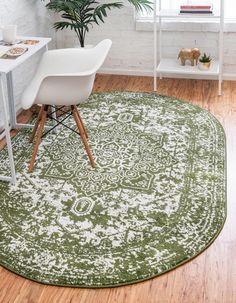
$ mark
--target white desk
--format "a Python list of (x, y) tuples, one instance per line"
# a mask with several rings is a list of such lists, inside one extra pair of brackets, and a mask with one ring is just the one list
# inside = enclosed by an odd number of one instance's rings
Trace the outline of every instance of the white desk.
[[(47, 50), (48, 44), (51, 40), (51, 38), (31, 37), (18, 37), (19, 40), (37, 40), (40, 42), (35, 45), (21, 45), (28, 48), (28, 51), (24, 54), (16, 59), (0, 59), (0, 106), (3, 110), (3, 114), (5, 133), (7, 145), (10, 164), (11, 174), (10, 176), (0, 175), (0, 181), (7, 181), (15, 184), (16, 180), (15, 168), (13, 156), (11, 140), (10, 133), (11, 128), (33, 127), (29, 124), (18, 124), (16, 120), (15, 102), (14, 99), (13, 88), (12, 71), (17, 67), (39, 51), (44, 48)], [(8, 94), (7, 99), (4, 93), (4, 79), (7, 83), (7, 88)], [(10, 126), (9, 123), (8, 118), (7, 103), (9, 106)], [(18, 47), (22, 44), (17, 44)], [(0, 48), (1, 51), (1, 45)]]

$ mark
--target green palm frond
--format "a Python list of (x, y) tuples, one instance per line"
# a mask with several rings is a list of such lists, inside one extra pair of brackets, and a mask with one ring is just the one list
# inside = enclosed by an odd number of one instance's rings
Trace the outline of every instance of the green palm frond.
[(148, 0), (128, 0), (129, 2), (130, 3), (135, 7), (136, 11), (141, 12), (144, 10), (147, 10), (145, 11), (149, 12), (153, 10), (153, 2), (152, 2)]
[[(50, 2), (46, 4), (47, 8), (61, 14), (61, 18), (65, 20), (59, 21), (54, 24), (54, 28), (57, 30), (63, 30), (68, 28), (75, 31), (79, 39), (81, 45), (83, 48), (86, 33), (89, 31), (89, 27), (95, 24), (99, 25), (100, 22), (104, 23), (104, 19), (108, 16), (108, 11), (115, 9), (120, 9), (125, 5), (121, 2), (115, 2), (105, 3), (101, 4), (101, 2), (97, 0), (50, 0)], [(135, 8), (137, 11), (141, 11), (145, 10), (148, 11), (152, 10), (152, 3), (148, 0), (128, 0)]]
[(93, 17), (93, 19), (96, 24), (99, 24), (99, 20), (104, 23), (104, 17), (107, 17), (107, 10), (111, 10), (113, 8), (118, 8), (118, 9), (123, 7), (123, 4), (120, 2), (116, 2), (112, 3), (98, 5), (94, 10)]

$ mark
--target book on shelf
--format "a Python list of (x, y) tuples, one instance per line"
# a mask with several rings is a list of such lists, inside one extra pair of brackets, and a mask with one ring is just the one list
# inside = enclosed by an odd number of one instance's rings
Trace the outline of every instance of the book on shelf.
[(179, 9), (182, 11), (204, 11), (202, 12), (207, 11), (212, 11), (212, 9), (193, 9), (189, 8), (187, 9)]
[(213, 12), (213, 5), (208, 3), (206, 4), (184, 4), (180, 6), (180, 14), (212, 14)]
[(198, 10), (187, 10), (189, 11), (184, 10), (180, 10), (180, 14), (212, 14), (213, 12), (214, 11), (210, 11), (206, 10), (208, 11)]
[(182, 5), (181, 4), (180, 9), (211, 9), (214, 7), (211, 5)]

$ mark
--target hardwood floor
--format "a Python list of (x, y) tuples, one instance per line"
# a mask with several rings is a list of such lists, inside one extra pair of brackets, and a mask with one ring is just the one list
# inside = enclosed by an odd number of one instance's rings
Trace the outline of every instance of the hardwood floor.
[[(236, 303), (236, 297), (236, 135), (236, 82), (226, 80), (223, 84), (223, 97), (217, 97), (217, 81), (165, 79), (159, 82), (159, 93), (177, 97), (207, 109), (220, 120), (224, 127), (227, 135), (228, 169), (228, 216), (224, 229), (214, 243), (198, 257), (182, 266), (168, 273), (151, 280), (129, 286), (105, 289), (78, 289), (47, 286), (36, 283), (20, 277), (0, 267), (0, 303), (7, 303), (101, 303), (225, 303)], [(98, 75), (95, 84), (95, 91), (152, 91), (152, 78), (146, 77), (138, 77), (103, 75)], [(25, 121), (30, 116), (29, 112), (22, 114), (20, 119)]]

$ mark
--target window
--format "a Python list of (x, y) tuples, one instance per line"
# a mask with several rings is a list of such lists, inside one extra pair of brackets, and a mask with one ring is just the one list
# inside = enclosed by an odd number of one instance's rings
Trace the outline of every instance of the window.
[[(209, 3), (213, 4), (213, 8), (216, 10), (219, 10), (220, 8), (220, 0), (205, 1), (193, 0), (185, 0), (187, 1), (181, 0), (162, 0), (162, 8), (165, 9), (179, 9), (179, 6), (182, 4), (187, 3), (191, 4), (202, 3)], [(236, 1), (234, 0), (224, 0), (225, 12), (225, 18), (228, 19), (236, 19)], [(143, 18), (147, 19), (152, 18), (152, 13), (143, 12), (140, 17)]]

